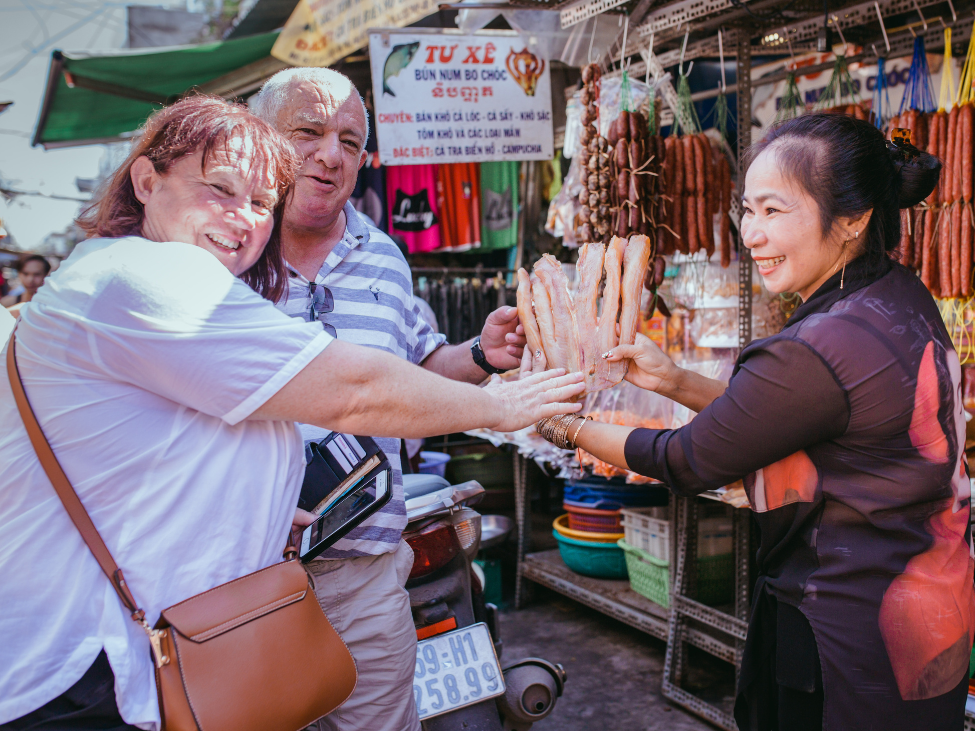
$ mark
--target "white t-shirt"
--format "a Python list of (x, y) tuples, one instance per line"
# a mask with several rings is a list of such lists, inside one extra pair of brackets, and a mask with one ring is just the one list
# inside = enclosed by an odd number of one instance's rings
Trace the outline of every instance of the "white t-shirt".
[[(86, 240), (52, 275), (25, 310), (17, 330), (17, 358), (28, 396), (53, 449), (152, 625), (165, 607), (281, 560), (304, 470), (303, 443), (293, 422), (245, 420), (332, 342), (320, 325), (285, 316), (233, 275), (206, 250), (182, 243), (157, 243), (131, 238)], [(104, 647), (116, 677), (116, 696), (123, 720), (146, 729), (158, 729), (159, 718), (149, 644), (143, 630), (133, 622), (68, 516), (36, 458), (13, 399), (6, 373), (3, 341), (0, 386), (0, 724), (21, 717), (63, 693), (81, 677)]]

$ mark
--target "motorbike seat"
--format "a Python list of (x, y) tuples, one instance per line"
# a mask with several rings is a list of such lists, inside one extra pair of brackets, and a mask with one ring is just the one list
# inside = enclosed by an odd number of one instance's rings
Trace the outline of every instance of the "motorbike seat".
[(404, 499), (409, 500), (429, 494), (450, 486), (450, 483), (444, 478), (437, 475), (425, 474), (402, 474), (403, 481)]

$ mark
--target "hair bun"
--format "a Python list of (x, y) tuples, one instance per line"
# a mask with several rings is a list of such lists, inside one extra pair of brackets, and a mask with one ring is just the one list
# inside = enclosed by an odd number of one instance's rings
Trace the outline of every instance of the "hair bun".
[(891, 145), (888, 149), (899, 183), (898, 207), (902, 209), (912, 207), (920, 203), (931, 194), (938, 182), (943, 163), (934, 156), (925, 152), (918, 151), (912, 147), (906, 155), (904, 149)]

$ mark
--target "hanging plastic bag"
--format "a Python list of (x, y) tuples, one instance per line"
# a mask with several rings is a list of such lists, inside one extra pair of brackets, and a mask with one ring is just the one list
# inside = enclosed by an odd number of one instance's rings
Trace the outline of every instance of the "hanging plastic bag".
[[(634, 427), (657, 429), (671, 428), (675, 405), (673, 401), (653, 392), (644, 390), (624, 381), (615, 387), (590, 394), (582, 411), (598, 422)], [(608, 478), (625, 476), (628, 483), (641, 484), (654, 481), (602, 461), (580, 449), (578, 452), (580, 464), (591, 469), (593, 474)]]

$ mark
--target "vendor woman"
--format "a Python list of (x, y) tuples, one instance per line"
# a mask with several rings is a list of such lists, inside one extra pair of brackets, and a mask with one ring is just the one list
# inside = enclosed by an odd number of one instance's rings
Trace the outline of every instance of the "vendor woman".
[(690, 496), (742, 480), (762, 534), (752, 612), (734, 715), (742, 731), (881, 729), (888, 731), (958, 731), (962, 730), (975, 616), (970, 525), (970, 494), (959, 362), (934, 301), (916, 276), (889, 257), (899, 241), (899, 210), (922, 202), (936, 184), (940, 163), (909, 146), (890, 146), (875, 127), (847, 116), (812, 114), (776, 126), (753, 152), (744, 188), (742, 237), (771, 293), (797, 293), (803, 300), (780, 334), (752, 343), (742, 351), (729, 386), (680, 369), (644, 337), (635, 346), (619, 346), (605, 357), (632, 360), (627, 380), (701, 412), (688, 426), (674, 430), (628, 428), (570, 419), (566, 430), (539, 427), (556, 441), (573, 442), (599, 459), (665, 482), (677, 495)]

